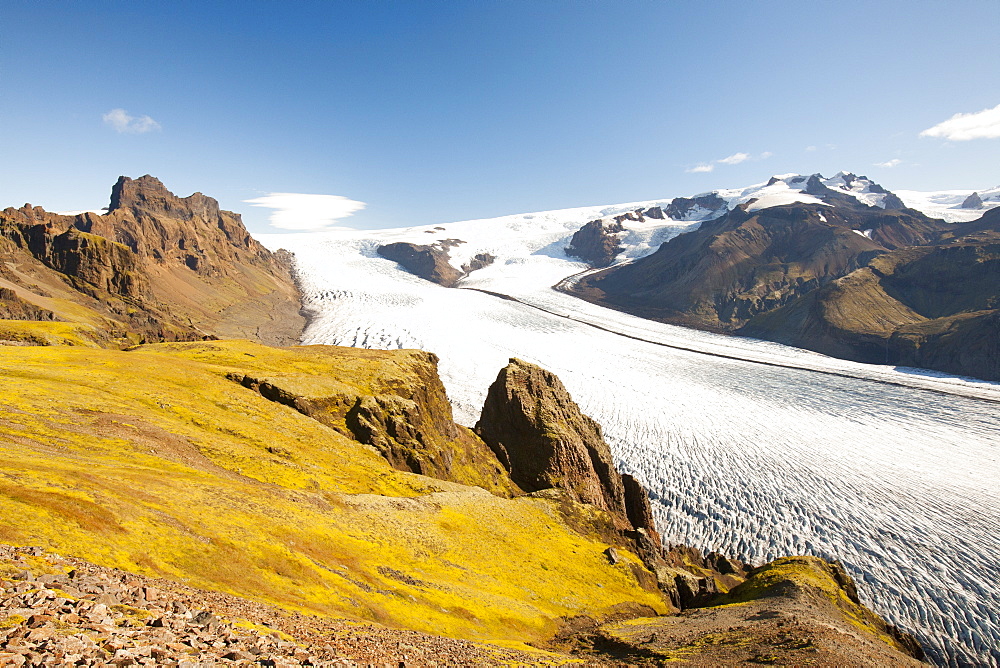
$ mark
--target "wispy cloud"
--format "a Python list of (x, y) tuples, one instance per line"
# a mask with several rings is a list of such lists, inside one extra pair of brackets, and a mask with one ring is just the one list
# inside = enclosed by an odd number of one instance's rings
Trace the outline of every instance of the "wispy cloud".
[(736, 165), (749, 160), (763, 160), (770, 157), (774, 154), (768, 150), (755, 156), (744, 152), (738, 152), (724, 158), (715, 160), (710, 162), (700, 163), (694, 166), (685, 169), (685, 173), (705, 173), (714, 171), (716, 165)]
[(741, 152), (739, 152), (715, 161), (721, 164), (734, 165), (741, 163), (749, 159), (751, 155)]
[(1000, 138), (1000, 104), (994, 108), (972, 113), (958, 113), (948, 119), (921, 132), (920, 137), (938, 137), (958, 141), (968, 141), (966, 140)]
[(161, 125), (148, 115), (136, 116), (132, 116), (125, 109), (117, 108), (103, 114), (102, 118), (105, 123), (120, 133), (141, 134), (161, 129)]
[(803, 149), (807, 152), (813, 152), (817, 151), (817, 147), (814, 145), (810, 145)]
[(365, 208), (365, 203), (341, 196), (333, 195), (289, 193), (270, 193), (264, 196), (243, 201), (254, 206), (274, 209), (269, 218), (270, 224), (274, 227), (287, 230), (310, 231), (319, 231), (332, 228), (337, 221)]
[(886, 168), (892, 168), (899, 165), (903, 162), (901, 159), (895, 158), (887, 161), (883, 162), (874, 163), (874, 167), (875, 166)]

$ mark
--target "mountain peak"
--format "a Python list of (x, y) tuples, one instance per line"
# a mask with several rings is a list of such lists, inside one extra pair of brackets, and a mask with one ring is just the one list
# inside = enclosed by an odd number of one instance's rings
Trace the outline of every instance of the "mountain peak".
[(219, 212), (219, 204), (215, 199), (196, 192), (185, 198), (178, 197), (168, 190), (158, 178), (147, 174), (136, 179), (121, 175), (112, 188), (111, 199), (108, 212), (112, 213), (117, 210), (144, 211), (188, 219), (196, 215), (207, 216), (217, 216)]

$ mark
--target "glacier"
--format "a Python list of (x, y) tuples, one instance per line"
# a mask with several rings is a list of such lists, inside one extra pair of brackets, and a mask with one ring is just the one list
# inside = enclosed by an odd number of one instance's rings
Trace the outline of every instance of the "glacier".
[[(649, 488), (656, 521), (666, 542), (719, 551), (757, 564), (792, 553), (840, 560), (858, 582), (864, 602), (893, 623), (917, 636), (934, 664), (952, 666), (993, 665), (1000, 661), (1000, 420), (1000, 384), (913, 369), (854, 363), (772, 343), (702, 332), (646, 320), (594, 305), (552, 288), (576, 280), (588, 267), (563, 253), (571, 235), (587, 221), (669, 203), (670, 199), (603, 207), (588, 207), (393, 230), (339, 230), (309, 234), (256, 235), (267, 247), (292, 250), (310, 321), (301, 343), (383, 348), (419, 348), (436, 353), (457, 421), (473, 426), (491, 381), (512, 356), (556, 372), (582, 409), (601, 424), (621, 470), (634, 475)], [(463, 279), (456, 288), (444, 288), (415, 277), (375, 253), (378, 245), (399, 241), (426, 244), (448, 239), (465, 241), (450, 251), (456, 268), (478, 253), (491, 253), (497, 261)], [(623, 262), (652, 252), (660, 243), (700, 224), (700, 220), (625, 221)], [(753, 198), (753, 189), (721, 191), (730, 205)], [(768, 187), (783, 201), (791, 197), (787, 180)]]

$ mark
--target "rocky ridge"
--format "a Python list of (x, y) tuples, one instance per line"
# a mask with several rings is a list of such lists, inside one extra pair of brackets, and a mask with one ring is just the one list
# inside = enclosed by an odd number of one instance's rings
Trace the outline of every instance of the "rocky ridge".
[(106, 214), (59, 215), (31, 205), (0, 211), (0, 286), (35, 308), (38, 313), (54, 312), (54, 318), (36, 318), (33, 310), (16, 312), (24, 320), (59, 320), (78, 323), (75, 330), (85, 341), (99, 345), (133, 345), (141, 341), (192, 340), (215, 336), (241, 336), (280, 345), (296, 342), (305, 320), (298, 313), (298, 292), (293, 282), (288, 257), (268, 251), (249, 235), (237, 214), (220, 209), (216, 200), (198, 193), (182, 199), (169, 192), (159, 180), (147, 175), (135, 180), (122, 176), (112, 189), (111, 206)]

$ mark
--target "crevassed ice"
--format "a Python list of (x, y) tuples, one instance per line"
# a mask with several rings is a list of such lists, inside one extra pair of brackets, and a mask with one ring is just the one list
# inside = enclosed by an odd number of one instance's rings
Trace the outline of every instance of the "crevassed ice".
[[(1000, 491), (1000, 385), (923, 371), (856, 364), (766, 342), (714, 335), (648, 321), (598, 307), (552, 290), (550, 286), (587, 268), (563, 254), (571, 233), (589, 219), (637, 208), (623, 205), (450, 224), (430, 235), (424, 229), (335, 232), (326, 236), (286, 235), (264, 238), (267, 245), (292, 249), (312, 320), (303, 342), (382, 348), (415, 347), (435, 352), (458, 422), (475, 424), (489, 384), (512, 355), (538, 364), (558, 374), (583, 410), (601, 423), (620, 466), (643, 481), (651, 492), (655, 517), (665, 539), (760, 562), (791, 553), (840, 559), (858, 582), (864, 601), (892, 622), (917, 635), (938, 665), (993, 665), (1000, 660), (1000, 563)], [(373, 252), (377, 244), (400, 240), (423, 243), (448, 238), (463, 239), (462, 256), (491, 251), (497, 262), (465, 278), (461, 286), (511, 295), (525, 303), (508, 301), (471, 289), (445, 289), (408, 274)], [(626, 257), (639, 257), (693, 224), (680, 221), (651, 221), (643, 226), (628, 222)]]

